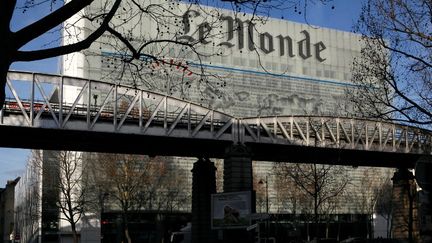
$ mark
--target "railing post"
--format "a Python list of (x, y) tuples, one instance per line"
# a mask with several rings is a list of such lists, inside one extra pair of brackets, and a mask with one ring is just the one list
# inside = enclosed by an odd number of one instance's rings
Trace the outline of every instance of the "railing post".
[(61, 76), (59, 88), (59, 122), (60, 128), (63, 128), (63, 90), (64, 80), (64, 76)]
[(213, 137), (214, 135), (214, 111), (212, 108), (210, 115), (210, 131)]
[(91, 113), (90, 115), (91, 111), (91, 82), (92, 81), (88, 80), (88, 91), (87, 108), (87, 126), (89, 130), (91, 127)]
[(323, 118), (321, 118), (321, 137), (322, 141), (321, 146), (324, 146), (325, 148), (326, 144), (325, 129), (324, 130), (325, 122)]
[(140, 102), (139, 107), (139, 125), (140, 131), (141, 131), (143, 124), (143, 92), (142, 90), (140, 91), (139, 104)]
[(355, 131), (354, 127), (355, 123), (353, 119), (350, 119), (351, 127), (351, 148), (354, 149), (356, 144), (355, 143)]
[(396, 151), (396, 130), (395, 125), (392, 125), (392, 150), (393, 152)]
[(113, 123), (114, 131), (118, 130), (117, 129), (117, 118), (118, 106), (117, 101), (118, 103), (118, 86), (116, 83), (114, 91), (114, 103), (113, 101), (114, 105), (113, 118)]
[(260, 136), (261, 134), (260, 130), (261, 131), (260, 119), (259, 116), (256, 120), (257, 137), (258, 141), (262, 140), (260, 138), (262, 137)]
[(290, 122), (290, 135), (289, 133), (291, 141), (293, 141), (294, 138), (293, 133), (293, 128), (294, 124), (293, 117), (292, 115), (289, 120)]
[(309, 142), (310, 137), (309, 130), (309, 126), (310, 120), (308, 119), (306, 119), (306, 146), (309, 146), (310, 144), (310, 140)]
[(35, 73), (32, 73), (32, 77), (31, 94), (30, 115), (30, 125), (33, 126), (34, 124), (34, 104), (35, 88)]
[(165, 133), (167, 133), (168, 129), (167, 121), (168, 105), (168, 97), (166, 96), (163, 98), (165, 99), (164, 108), (164, 118), (163, 116), (164, 121), (163, 121)]
[[(365, 122), (365, 141), (366, 139), (365, 144), (365, 149), (368, 150), (369, 150), (369, 139), (368, 126), (368, 122)], [(361, 138), (361, 133), (360, 135), (360, 140)]]
[(410, 128), (406, 127), (405, 130), (405, 152), (407, 152), (408, 154), (409, 150), (409, 136), (408, 129)]
[(233, 144), (243, 143), (241, 136), (240, 126), (240, 122), (242, 122), (238, 119), (234, 119), (231, 132), (232, 136)]
[(383, 140), (382, 133), (382, 124), (380, 121), (378, 124), (379, 141), (379, 150), (382, 150), (383, 148), (382, 142), (383, 144), (382, 138)]
[(336, 143), (338, 149), (340, 146), (340, 119), (338, 118), (336, 118)]
[(191, 103), (188, 104), (187, 119), (188, 135), (189, 136), (191, 136), (192, 132), (191, 125)]

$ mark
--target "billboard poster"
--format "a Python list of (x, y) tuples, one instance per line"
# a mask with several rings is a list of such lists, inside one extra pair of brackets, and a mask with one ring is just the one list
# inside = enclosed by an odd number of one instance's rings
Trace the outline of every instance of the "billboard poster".
[(251, 191), (242, 191), (244, 192), (220, 193), (216, 194), (212, 194), (212, 217), (211, 219), (212, 229), (220, 229), (241, 228), (245, 228), (250, 225), (251, 203)]

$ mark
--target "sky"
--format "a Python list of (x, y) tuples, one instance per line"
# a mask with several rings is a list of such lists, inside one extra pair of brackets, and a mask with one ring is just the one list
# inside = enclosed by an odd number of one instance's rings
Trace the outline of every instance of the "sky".
[[(271, 13), (273, 17), (278, 18), (282, 17), (287, 20), (310, 24), (316, 26), (336, 29), (346, 31), (351, 31), (353, 26), (360, 15), (361, 7), (366, 0), (335, 0), (324, 5), (320, 4), (318, 0), (309, 0), (309, 1), (318, 3), (314, 5), (309, 4), (305, 16), (304, 11), (299, 15), (300, 7), (295, 13), (294, 9), (289, 9), (282, 12), (279, 11)], [(30, 150), (24, 149), (0, 148), (0, 188), (6, 185), (7, 180), (12, 180), (23, 174)], [(24, 62), (14, 63), (10, 69), (14, 70), (49, 73), (58, 73), (58, 58), (52, 58), (35, 62)], [(36, 20), (42, 15), (43, 9), (38, 9), (30, 14), (25, 13), (21, 10), (17, 10), (14, 15), (13, 23), (11, 25), (11, 30), (18, 30)], [(24, 48), (29, 49), (45, 47), (45, 43), (52, 42), (52, 34), (33, 42)], [(17, 6), (22, 6), (23, 0), (18, 0)]]

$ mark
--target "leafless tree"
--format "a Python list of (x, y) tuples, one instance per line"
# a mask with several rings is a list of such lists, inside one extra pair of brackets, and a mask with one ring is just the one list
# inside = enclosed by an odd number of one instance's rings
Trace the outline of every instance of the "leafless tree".
[(129, 229), (130, 217), (132, 213), (142, 212), (143, 210), (172, 211), (181, 209), (187, 202), (191, 198), (188, 194), (186, 177), (181, 168), (173, 168), (173, 164), (168, 162), (166, 158), (160, 157), (151, 158), (147, 156), (137, 155), (113, 154), (93, 154), (87, 159), (91, 165), (89, 182), (98, 194), (101, 195), (101, 206), (120, 211), (122, 218), (122, 225), (125, 237), (128, 243), (132, 241)]
[(324, 216), (329, 214), (338, 207), (337, 200), (344, 192), (349, 181), (346, 168), (341, 166), (329, 165), (307, 164), (298, 164), (280, 163), (277, 167), (278, 175), (291, 179), (302, 192), (309, 197), (312, 202), (313, 216), (313, 220), (316, 226), (316, 236), (318, 233), (318, 224), (320, 221), (320, 215)]
[[(161, 1), (161, 3), (153, 3), (143, 0), (139, 1), (133, 0), (73, 0), (64, 2), (53, 0), (25, 0), (22, 5), (15, 0), (0, 1), (0, 33), (2, 37), (0, 41), (0, 80), (0, 110), (5, 102), (5, 89), (8, 70), (13, 62), (26, 62), (61, 56), (85, 50), (97, 41), (103, 44), (107, 39), (111, 39), (104, 44), (113, 45), (114, 49), (128, 54), (115, 58), (124, 68), (120, 74), (122, 75), (129, 70), (135, 78), (139, 78), (138, 71), (147, 70), (146, 72), (155, 74), (152, 65), (165, 62), (163, 47), (172, 44), (180, 47), (178, 49), (187, 48), (193, 52), (198, 53), (195, 44), (206, 42), (211, 26), (218, 14), (211, 11), (204, 11), (213, 21), (207, 21), (209, 25), (203, 26), (200, 38), (193, 40), (189, 39), (183, 40), (179, 37), (185, 33), (170, 30), (168, 28), (185, 24), (181, 16), (173, 11), (181, 1)], [(288, 9), (306, 8), (308, 4), (315, 3), (315, 0), (293, 0), (289, 1), (275, 0), (271, 1), (241, 0), (221, 0), (213, 2), (222, 4), (226, 7), (232, 7), (236, 13), (252, 13), (251, 21), (263, 18), (257, 16), (268, 16), (270, 11), (275, 8)], [(21, 14), (22, 19), (33, 14), (32, 10), (45, 13), (41, 18), (17, 30), (14, 29), (13, 15)], [(155, 36), (145, 35), (132, 36), (132, 32), (144, 21), (155, 21), (157, 26)], [(26, 49), (26, 45), (53, 32), (58, 33), (39, 49)], [(194, 0), (183, 3), (201, 8), (208, 1)], [(77, 24), (83, 21), (90, 23), (91, 29), (82, 29)], [(175, 67), (183, 70), (188, 67), (177, 61)], [(210, 55), (222, 55), (217, 50)], [(169, 91), (179, 87), (164, 87)], [(323, 4), (332, 0), (318, 0)], [(190, 83), (184, 82), (185, 87), (189, 87)], [(205, 84), (205, 80), (199, 79), (199, 81)], [(134, 34), (142, 32), (141, 28)], [(158, 74), (163, 75), (163, 70)], [(200, 56), (206, 56), (202, 52)], [(154, 47), (156, 45), (163, 48)]]
[(159, 157), (150, 161), (150, 166), (147, 173), (148, 183), (142, 186), (142, 195), (143, 209), (149, 210), (166, 211), (176, 211), (185, 210), (184, 205), (190, 205), (190, 191), (188, 186), (187, 175), (188, 171), (175, 164), (172, 160), (172, 158), (163, 157)]
[(191, 205), (191, 194), (188, 186), (187, 179), (187, 171), (181, 168), (177, 168), (175, 169), (170, 169), (167, 173), (163, 175), (163, 182), (161, 182), (159, 187), (152, 188), (156, 191), (156, 196), (158, 200), (158, 205), (157, 210), (162, 211), (167, 211), (169, 212), (187, 210), (189, 209), (185, 206)]
[(391, 238), (391, 219), (393, 208), (392, 196), (393, 186), (391, 181), (388, 177), (383, 183), (379, 189), (378, 191), (378, 195), (376, 203), (375, 210), (378, 215), (380, 215), (386, 220), (387, 224), (386, 223), (387, 238)]
[[(17, 31), (11, 31), (13, 12), (21, 10), (16, 8), (17, 0), (9, 0), (0, 2), (0, 35), (4, 37), (0, 42), (0, 68), (0, 107), (2, 107), (5, 99), (5, 89), (7, 73), (11, 64), (18, 61), (28, 61), (39, 60), (51, 57), (59, 56), (88, 48), (91, 44), (105, 32), (111, 20), (115, 14), (120, 4), (121, 0), (116, 0), (108, 11), (100, 15), (98, 19), (102, 22), (99, 27), (87, 38), (81, 41), (67, 45), (38, 50), (24, 50), (24, 46), (30, 42), (62, 24), (65, 21), (91, 4), (94, 0), (76, 0), (70, 1), (59, 8), (51, 11), (41, 19), (30, 24)], [(49, 2), (48, 5), (56, 1), (26, 1), (26, 5), (24, 5), (24, 9), (43, 4), (45, 2)]]
[(93, 175), (100, 177), (99, 181), (104, 185), (97, 185), (102, 187), (103, 186), (104, 192), (109, 195), (108, 203), (112, 203), (118, 207), (122, 215), (122, 225), (127, 242), (131, 243), (131, 239), (129, 229), (129, 221), (130, 213), (141, 208), (142, 204), (141, 200), (143, 196), (142, 189), (145, 185), (149, 183), (149, 179), (147, 175), (149, 167), (148, 159), (143, 156), (112, 154), (98, 154), (91, 159), (94, 166), (92, 169)]
[(282, 165), (275, 164), (273, 169), (274, 173), (275, 181), (275, 191), (278, 208), (281, 211), (289, 212), (295, 216), (303, 212), (308, 211), (312, 211), (308, 208), (309, 204), (308, 199), (304, 192), (302, 191), (290, 177), (286, 177), (285, 173), (278, 173), (281, 172), (277, 169)]
[(363, 168), (361, 174), (360, 180), (358, 184), (354, 185), (355, 189), (353, 190), (352, 201), (356, 203), (355, 206), (360, 214), (367, 215), (366, 225), (367, 233), (366, 237), (372, 239), (373, 235), (372, 222), (374, 213), (377, 213), (383, 216), (389, 224), (389, 215), (391, 215), (391, 211), (385, 212), (388, 203), (391, 203), (391, 194), (392, 190), (390, 170), (385, 168)]
[(255, 192), (255, 198), (256, 208), (257, 212), (262, 213), (274, 213), (274, 208), (279, 209), (279, 201), (278, 195), (279, 191), (277, 190), (278, 182), (276, 181), (277, 177), (274, 175), (273, 171), (265, 170), (259, 167), (259, 161), (252, 161), (253, 181), (253, 189)]
[(357, 84), (357, 89), (350, 94), (351, 98), (355, 105), (355, 114), (382, 119), (409, 123), (426, 126), (432, 124), (432, 98), (431, 93), (432, 81), (431, 77), (432, 67), (432, 44), (432, 37), (430, 32), (432, 13), (432, 3), (428, 0), (370, 0), (364, 5), (361, 16), (355, 30), (363, 35), (361, 56), (355, 60), (353, 67), (353, 82)]
[(86, 202), (84, 195), (86, 189), (82, 183), (83, 170), (82, 157), (82, 153), (73, 151), (38, 151), (33, 153), (32, 152), (31, 165), (41, 172), (41, 176), (38, 182), (42, 184), (40, 189), (39, 198), (35, 198), (41, 203), (41, 209), (45, 214), (46, 221), (43, 226), (44, 229), (58, 229), (61, 219), (68, 223), (75, 243), (79, 242), (79, 233), (78, 224), (83, 215)]
[(307, 239), (310, 240), (310, 226), (309, 221), (313, 221), (313, 201), (310, 196), (301, 189), (291, 177), (287, 177), (285, 173), (279, 170), (280, 164), (275, 164), (273, 168), (273, 172), (275, 180), (274, 185), (276, 200), (276, 204), (278, 207), (278, 211), (282, 213), (286, 213), (287, 212), (293, 214), (293, 223), (297, 224), (302, 221), (306, 221), (306, 229)]

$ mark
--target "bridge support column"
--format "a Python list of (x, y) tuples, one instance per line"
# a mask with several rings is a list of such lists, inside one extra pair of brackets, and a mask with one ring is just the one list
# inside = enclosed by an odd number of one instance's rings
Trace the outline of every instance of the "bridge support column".
[[(251, 151), (244, 145), (237, 144), (227, 148), (224, 161), (224, 181), (223, 186), (224, 192), (252, 191), (251, 206), (252, 213), (255, 213), (255, 195), (253, 189), (253, 175), (252, 166)], [(254, 242), (253, 235), (245, 230), (247, 229), (226, 229), (223, 233), (224, 242), (230, 243), (245, 242)]]
[(224, 192), (253, 191), (253, 176), (252, 167), (251, 152), (246, 146), (238, 144), (232, 146), (227, 149), (224, 161), (224, 185), (223, 183)]
[(392, 219), (392, 237), (396, 239), (400, 239), (407, 240), (411, 243), (417, 241), (419, 237), (417, 214), (417, 202), (416, 198), (417, 196), (416, 187), (413, 174), (409, 170), (405, 168), (401, 168), (396, 171), (392, 179), (393, 181), (393, 185), (392, 202), (393, 206)]
[(194, 163), (192, 171), (192, 226), (191, 231), (192, 243), (215, 242), (215, 233), (211, 229), (211, 194), (216, 193), (216, 175), (215, 177), (216, 168), (213, 162), (208, 159), (204, 159), (200, 158), (197, 162)]
[(432, 164), (429, 157), (422, 157), (417, 161), (415, 169), (415, 173), (416, 181), (422, 190), (419, 192), (418, 203), (418, 209), (419, 213), (418, 217), (419, 219), (420, 241), (421, 243), (432, 242), (432, 177), (429, 175), (432, 170)]

